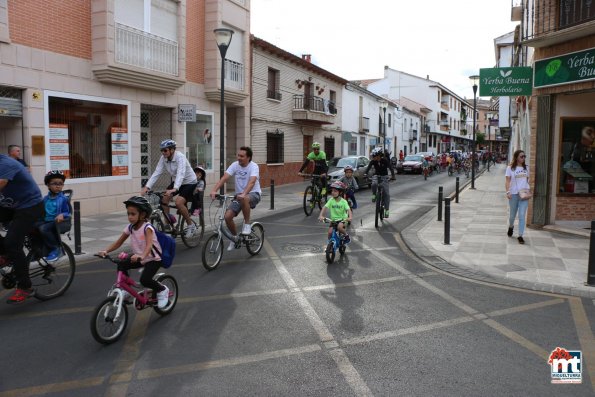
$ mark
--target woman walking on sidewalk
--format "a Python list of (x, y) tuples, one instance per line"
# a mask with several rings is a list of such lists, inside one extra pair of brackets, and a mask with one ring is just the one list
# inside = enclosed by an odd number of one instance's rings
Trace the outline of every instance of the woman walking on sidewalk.
[(519, 192), (521, 190), (529, 190), (529, 171), (525, 161), (526, 156), (523, 150), (518, 150), (513, 153), (513, 158), (509, 166), (507, 167), (505, 175), (506, 181), (505, 180), (506, 195), (509, 201), (509, 225), (507, 235), (512, 238), (514, 227), (514, 222), (518, 212), (518, 229), (519, 235), (518, 240), (519, 244), (524, 244), (523, 234), (525, 227), (525, 220), (528, 207), (528, 199), (521, 199)]

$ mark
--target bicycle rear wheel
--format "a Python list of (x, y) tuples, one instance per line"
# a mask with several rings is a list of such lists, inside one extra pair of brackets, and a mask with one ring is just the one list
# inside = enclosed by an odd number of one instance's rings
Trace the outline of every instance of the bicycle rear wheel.
[(186, 229), (191, 226), (189, 224), (188, 226), (184, 217), (180, 216), (180, 232), (181, 238), (184, 244), (189, 248), (193, 248), (199, 245), (204, 235), (204, 220), (201, 222), (200, 216), (192, 216), (191, 214), (191, 219), (196, 229), (192, 236), (186, 238)]
[(75, 273), (75, 261), (74, 256), (69, 246), (62, 242), (62, 248), (64, 255), (55, 262), (49, 263), (43, 258), (35, 258), (34, 251), (29, 252), (27, 259), (29, 266), (29, 276), (31, 280), (33, 289), (35, 287), (35, 297), (40, 300), (44, 301), (63, 295), (72, 283)]
[(259, 253), (263, 246), (264, 240), (264, 227), (260, 224), (257, 223), (252, 225), (252, 230), (250, 235), (245, 238), (246, 246), (247, 250), (251, 255), (255, 255)]
[(314, 190), (312, 186), (308, 186), (305, 190), (303, 200), (303, 208), (306, 215), (306, 216), (310, 216), (311, 215), (314, 208), (315, 202)]
[(375, 227), (378, 228), (379, 222), (379, 218), (381, 221), (382, 217), (381, 219), (382, 213), (381, 215), (382, 209), (382, 194), (379, 188), (379, 192), (376, 198), (375, 218)]
[(203, 248), (202, 255), (202, 262), (204, 267), (208, 270), (213, 270), (217, 267), (220, 262), (222, 258), (223, 252), (223, 238), (219, 234), (215, 233), (208, 238)]
[(92, 335), (96, 341), (102, 344), (110, 344), (116, 342), (122, 335), (127, 325), (128, 317), (127, 307), (125, 305), (121, 305), (120, 316), (116, 319), (115, 317), (118, 309), (118, 305), (115, 305), (116, 297), (112, 296), (107, 298), (96, 308), (92, 317), (90, 326)]
[(176, 280), (173, 276), (164, 274), (157, 278), (157, 281), (165, 286), (169, 289), (169, 295), (168, 302), (166, 306), (162, 308), (155, 306), (153, 308), (155, 312), (162, 316), (169, 314), (174, 308), (177, 302), (178, 296), (178, 285)]

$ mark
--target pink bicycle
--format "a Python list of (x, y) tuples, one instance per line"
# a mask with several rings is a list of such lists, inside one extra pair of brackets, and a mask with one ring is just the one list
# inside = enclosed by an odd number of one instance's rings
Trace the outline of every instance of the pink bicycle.
[(130, 259), (115, 259), (107, 255), (101, 258), (109, 260), (118, 266), (117, 280), (108, 293), (108, 297), (96, 307), (91, 322), (91, 331), (95, 340), (102, 344), (110, 344), (116, 342), (123, 334), (128, 322), (128, 315), (127, 304), (133, 304), (137, 311), (150, 307), (161, 316), (171, 313), (176, 305), (178, 297), (178, 284), (173, 276), (162, 273), (155, 274), (155, 280), (166, 286), (169, 290), (169, 299), (166, 307), (158, 308), (155, 294), (152, 290), (144, 288), (134, 280), (127, 275), (126, 265), (130, 264)]

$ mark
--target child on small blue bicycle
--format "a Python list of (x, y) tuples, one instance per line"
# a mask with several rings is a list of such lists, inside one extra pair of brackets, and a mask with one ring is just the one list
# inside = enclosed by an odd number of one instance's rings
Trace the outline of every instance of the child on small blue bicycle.
[[(350, 243), (350, 238), (346, 231), (346, 222), (351, 222), (352, 218), (352, 212), (347, 201), (342, 197), (345, 190), (345, 185), (341, 182), (337, 181), (330, 184), (332, 199), (330, 199), (322, 209), (318, 219), (323, 222), (327, 209), (331, 212), (329, 216), (330, 220), (337, 223), (337, 229), (339, 233), (344, 235), (344, 243)], [(328, 231), (328, 238), (330, 239), (332, 234), (333, 226), (331, 225)]]
[(352, 210), (357, 208), (357, 202), (355, 196), (355, 191), (359, 189), (357, 182), (353, 174), (354, 173), (353, 168), (350, 164), (344, 167), (344, 171), (345, 175), (339, 180), (346, 186), (345, 199), (348, 200), (350, 199), (352, 204), (351, 206)]

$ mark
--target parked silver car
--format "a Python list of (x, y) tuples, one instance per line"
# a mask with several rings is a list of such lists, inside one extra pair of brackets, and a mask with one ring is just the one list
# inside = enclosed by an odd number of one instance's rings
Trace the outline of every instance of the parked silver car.
[(345, 157), (335, 157), (330, 160), (329, 164), (328, 177), (329, 175), (328, 182), (329, 184), (336, 180), (341, 179), (344, 175), (344, 167), (348, 165), (352, 166), (354, 170), (354, 176), (360, 188), (371, 186), (371, 180), (364, 172), (370, 161), (369, 159), (363, 156), (347, 156)]

